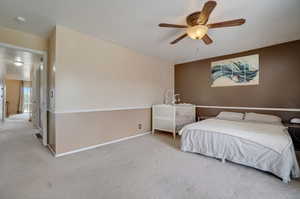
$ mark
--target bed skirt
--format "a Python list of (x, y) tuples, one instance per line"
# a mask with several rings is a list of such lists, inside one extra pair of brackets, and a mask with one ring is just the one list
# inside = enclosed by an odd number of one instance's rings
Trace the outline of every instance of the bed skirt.
[(187, 152), (199, 153), (208, 156), (230, 161), (236, 163), (255, 168), (264, 171), (269, 172), (281, 178), (287, 184), (291, 179), (300, 177), (299, 167), (292, 142), (280, 153), (271, 149), (251, 141), (242, 138), (224, 134), (194, 130), (187, 130), (182, 133), (181, 140), (181, 150)]

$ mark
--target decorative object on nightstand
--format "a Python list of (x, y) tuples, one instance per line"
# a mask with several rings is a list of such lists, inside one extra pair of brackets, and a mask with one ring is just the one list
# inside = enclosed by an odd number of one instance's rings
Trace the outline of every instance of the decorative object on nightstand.
[(294, 147), (296, 151), (300, 151), (300, 123), (290, 123), (294, 120), (289, 121), (291, 122), (285, 123), (284, 124), (287, 128), (288, 126), (288, 131), (292, 139), (294, 146)]
[(158, 105), (153, 105), (152, 108), (152, 134), (153, 132), (154, 134), (155, 130), (160, 130), (173, 133), (173, 138), (175, 139), (176, 138), (176, 134), (181, 128), (187, 124), (189, 124), (195, 122), (195, 115), (196, 109), (195, 105), (189, 104), (160, 104)]

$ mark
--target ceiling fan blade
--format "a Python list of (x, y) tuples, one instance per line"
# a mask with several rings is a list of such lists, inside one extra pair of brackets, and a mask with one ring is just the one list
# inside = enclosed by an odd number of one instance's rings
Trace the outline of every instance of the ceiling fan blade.
[(186, 33), (182, 35), (170, 43), (171, 44), (175, 44), (187, 36), (187, 33)]
[(203, 40), (205, 44), (209, 45), (209, 44), (213, 43), (213, 40), (206, 34), (202, 37), (202, 41)]
[(211, 13), (216, 6), (217, 5), (216, 1), (209, 1), (205, 3), (201, 12), (199, 16), (199, 18), (197, 22), (201, 25), (205, 25), (207, 22)]
[(244, 19), (237, 19), (235, 20), (225, 21), (217, 23), (209, 24), (206, 26), (209, 28), (220, 28), (225, 27), (238, 26), (244, 24), (246, 20)]
[(186, 28), (189, 26), (184, 25), (170, 24), (165, 23), (161, 23), (160, 22), (159, 27), (163, 27), (176, 28)]

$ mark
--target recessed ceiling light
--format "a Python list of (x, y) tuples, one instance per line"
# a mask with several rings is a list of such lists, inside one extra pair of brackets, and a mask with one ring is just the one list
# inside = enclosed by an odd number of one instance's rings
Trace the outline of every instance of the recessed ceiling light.
[(20, 61), (16, 61), (15, 60), (14, 65), (20, 67), (21, 65), (22, 67), (24, 63)]
[(15, 61), (17, 61), (21, 62), (22, 58), (21, 60), (21, 57), (17, 57), (16, 56)]
[(15, 18), (18, 23), (25, 23), (26, 21), (27, 20), (23, 17), (19, 16)]

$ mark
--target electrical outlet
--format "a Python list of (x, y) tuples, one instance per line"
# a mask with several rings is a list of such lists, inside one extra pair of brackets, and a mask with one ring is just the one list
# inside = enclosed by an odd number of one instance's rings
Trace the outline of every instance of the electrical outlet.
[(142, 128), (142, 124), (138, 124), (138, 129), (141, 130)]

